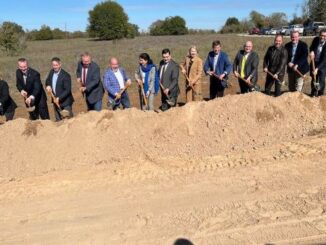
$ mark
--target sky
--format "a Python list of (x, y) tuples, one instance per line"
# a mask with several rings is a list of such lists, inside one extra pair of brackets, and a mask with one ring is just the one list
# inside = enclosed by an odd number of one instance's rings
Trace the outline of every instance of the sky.
[[(139, 25), (140, 30), (147, 31), (149, 26), (155, 21), (159, 19), (165, 19), (166, 17), (179, 15), (185, 19), (188, 28), (199, 29), (210, 29), (219, 30), (224, 24), (228, 17), (236, 17), (240, 20), (248, 17), (251, 11), (255, 10), (265, 15), (268, 15), (274, 12), (285, 12), (290, 20), (294, 13), (301, 15), (301, 7), (304, 0), (275, 0), (271, 1), (267, 0), (234, 0), (230, 1), (224, 0), (147, 0), (140, 1), (124, 0), (117, 0), (129, 17), (129, 22)], [(44, 24), (54, 28), (58, 28), (69, 31), (85, 31), (88, 24), (88, 11), (92, 9), (97, 3), (104, 2), (100, 0), (55, 0), (51, 1), (47, 0), (0, 0), (1, 11), (0, 22), (7, 21), (12, 21), (22, 26), (26, 30), (38, 29)]]

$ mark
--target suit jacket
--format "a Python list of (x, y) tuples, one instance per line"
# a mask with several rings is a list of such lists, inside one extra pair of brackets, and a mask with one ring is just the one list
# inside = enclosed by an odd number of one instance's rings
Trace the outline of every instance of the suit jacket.
[[(120, 92), (120, 86), (118, 80), (115, 75), (113, 70), (110, 68), (106, 70), (104, 77), (104, 86), (107, 91), (110, 98), (113, 99), (115, 98), (115, 94)], [(125, 82), (129, 79), (127, 75), (125, 70), (121, 67), (119, 67), (119, 69), (122, 75), (125, 84)], [(124, 92), (127, 93), (127, 91)]]
[[(245, 73), (245, 79), (247, 79), (250, 75), (251, 77), (251, 82), (256, 85), (258, 77), (258, 73), (259, 57), (257, 53), (253, 51), (251, 51), (247, 58), (245, 65), (244, 71)], [(240, 50), (237, 54), (234, 60), (233, 67), (233, 71), (237, 71), (240, 75), (242, 62), (245, 54), (245, 52), (244, 50)]]
[[(229, 74), (232, 70), (232, 65), (229, 60), (228, 56), (225, 52), (221, 51), (218, 58), (215, 69), (215, 73), (218, 75), (225, 73), (226, 77), (226, 80)], [(214, 58), (215, 54), (212, 50), (211, 52), (209, 52), (205, 62), (204, 69), (206, 76), (208, 73), (208, 71), (214, 71)]]
[(268, 69), (272, 74), (276, 74), (278, 75), (280, 80), (283, 80), (284, 74), (285, 76), (285, 68), (287, 64), (288, 56), (287, 50), (282, 45), (280, 48), (276, 48), (274, 45), (269, 47), (264, 57), (263, 69), (264, 68), (268, 68)]
[(41, 82), (40, 75), (37, 71), (31, 68), (28, 68), (27, 74), (26, 85), (23, 78), (23, 74), (18, 68), (16, 71), (16, 86), (19, 91), (23, 90), (27, 92), (28, 96), (33, 95), (35, 99), (34, 103), (36, 106), (40, 104), (46, 105), (46, 100), (47, 100), (45, 92)]
[(6, 113), (13, 112), (17, 106), (16, 104), (11, 97), (9, 93), (9, 87), (6, 81), (0, 80), (0, 103), (2, 104), (1, 106), (3, 110), (3, 113)]
[[(169, 96), (175, 98), (179, 95), (180, 92), (178, 83), (179, 73), (179, 66), (175, 61), (171, 60), (168, 64), (163, 76), (163, 80), (161, 81), (164, 88), (168, 88), (169, 90)], [(165, 64), (163, 60), (161, 60), (159, 67), (159, 74), (161, 74), (161, 70), (163, 69), (163, 65)]]
[[(326, 43), (325, 43), (322, 48), (320, 55), (319, 60), (318, 62), (315, 62), (315, 68), (319, 68), (317, 69), (325, 74), (326, 72)], [(319, 45), (320, 38), (319, 37), (315, 37), (312, 42), (311, 46), (310, 47), (310, 52), (313, 51), (314, 51), (315, 55), (316, 58), (317, 54), (317, 50)], [(311, 70), (312, 68), (312, 63), (311, 65)]]
[(55, 70), (51, 69), (46, 80), (46, 86), (50, 86), (52, 89), (55, 96), (59, 98), (59, 104), (63, 107), (67, 106), (71, 106), (73, 104), (74, 100), (73, 96), (71, 92), (71, 77), (65, 70), (61, 69), (58, 76), (55, 88), (53, 87), (52, 78), (53, 80), (54, 71)]
[[(296, 65), (298, 65), (298, 70), (303, 74), (307, 73), (309, 70), (309, 65), (307, 60), (308, 52), (308, 47), (306, 43), (300, 40), (299, 40), (297, 48), (295, 53), (294, 56), (293, 64)], [(292, 42), (288, 42), (285, 46), (285, 47), (287, 50), (288, 54), (288, 58), (287, 63), (291, 62), (292, 56)], [(292, 72), (293, 70), (292, 68), (288, 67), (287, 70), (287, 72)]]
[[(86, 89), (85, 93), (87, 101), (91, 104), (93, 104), (99, 101), (100, 100), (102, 100), (104, 92), (103, 87), (101, 80), (100, 73), (100, 69), (98, 65), (94, 62), (93, 61), (89, 64), (86, 79)], [(82, 78), (82, 65), (81, 61), (79, 61), (77, 66), (77, 70), (76, 72), (77, 78)]]
[[(197, 56), (196, 57), (192, 59), (191, 57), (187, 56), (184, 61), (180, 64), (186, 71), (188, 76), (191, 81), (195, 81), (197, 84), (200, 83), (202, 75), (203, 67), (203, 63), (202, 59)], [(191, 69), (190, 67), (189, 75), (188, 72), (190, 65), (191, 64)], [(192, 62), (192, 65), (191, 63)]]

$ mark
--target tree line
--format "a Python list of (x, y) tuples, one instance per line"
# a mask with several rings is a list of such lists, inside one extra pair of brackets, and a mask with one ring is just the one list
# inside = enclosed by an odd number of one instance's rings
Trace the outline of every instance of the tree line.
[(296, 13), (293, 15), (291, 20), (289, 20), (286, 14), (282, 12), (275, 12), (267, 16), (264, 15), (256, 11), (251, 11), (248, 18), (240, 20), (235, 17), (229, 17), (220, 31), (222, 33), (240, 33), (247, 32), (250, 28), (256, 27), (260, 29), (264, 27), (267, 28), (275, 28), (293, 24), (301, 24), (306, 25), (313, 21), (321, 21), (326, 23), (326, 0), (304, 0), (302, 6), (302, 13), (299, 17)]

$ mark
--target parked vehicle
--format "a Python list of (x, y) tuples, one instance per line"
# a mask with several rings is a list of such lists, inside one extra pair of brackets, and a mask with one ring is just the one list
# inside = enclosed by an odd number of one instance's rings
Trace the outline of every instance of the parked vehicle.
[(300, 33), (298, 34), (303, 34), (304, 28), (302, 24), (293, 24), (295, 25), (290, 25), (288, 30), (285, 32), (288, 33), (289, 36), (292, 31), (297, 31)]
[(260, 33), (260, 32), (259, 28), (255, 27), (249, 30), (249, 32), (250, 35), (256, 35)]
[(268, 35), (276, 35), (278, 30), (279, 29), (273, 28), (268, 31)]
[(304, 36), (309, 35), (316, 35), (321, 31), (319, 30), (326, 29), (325, 23), (323, 22), (311, 22), (306, 26), (304, 28), (303, 34)]
[(268, 33), (270, 30), (270, 28), (262, 28), (260, 32), (260, 35), (268, 35)]
[(282, 26), (279, 31), (279, 32), (281, 35), (285, 35), (287, 30), (289, 29), (289, 26)]

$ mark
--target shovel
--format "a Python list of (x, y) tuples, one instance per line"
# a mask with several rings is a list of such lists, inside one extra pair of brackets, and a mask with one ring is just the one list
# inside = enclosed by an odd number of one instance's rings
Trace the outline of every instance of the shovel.
[(23, 99), (26, 106), (27, 106), (26, 109), (28, 112), (33, 112), (35, 110), (35, 106), (29, 106), (26, 102), (27, 96), (24, 96)]
[(55, 104), (59, 111), (60, 115), (64, 118), (65, 118), (69, 117), (69, 113), (70, 114), (68, 110), (62, 110), (62, 109), (59, 103), (57, 102), (55, 97), (52, 91), (50, 91), (48, 92), (52, 99), (54, 104)]
[(317, 78), (315, 72), (314, 74), (315, 68), (315, 63), (314, 59), (311, 59), (313, 72), (314, 84), (314, 86), (316, 91), (315, 94), (316, 92), (315, 96), (319, 95), (318, 94), (319, 88), (320, 90), (319, 86), (319, 82), (317, 82)]
[[(166, 102), (171, 106), (173, 106), (175, 103), (172, 102), (169, 96), (170, 95), (165, 95), (167, 98)], [(165, 90), (165, 88), (161, 82), (160, 81), (160, 86), (163, 91)]]
[(145, 95), (144, 88), (142, 82), (140, 84), (141, 93), (144, 101), (145, 106), (147, 106), (147, 99)]
[(269, 71), (267, 69), (267, 74), (273, 77), (276, 81), (278, 81), (281, 86), (285, 86), (285, 81), (280, 81), (277, 77), (276, 79), (274, 78), (274, 74), (273, 74)]

